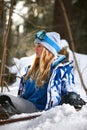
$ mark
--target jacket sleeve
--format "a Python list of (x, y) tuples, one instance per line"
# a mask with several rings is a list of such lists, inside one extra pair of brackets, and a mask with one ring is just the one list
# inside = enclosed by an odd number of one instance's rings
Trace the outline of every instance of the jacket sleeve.
[(24, 67), (23, 70), (23, 75), (20, 79), (20, 81), (18, 91), (18, 96), (22, 97), (25, 91), (25, 86), (24, 77), (27, 73), (30, 67), (31, 66), (26, 66), (28, 67)]
[(52, 107), (56, 106), (60, 103), (61, 99), (61, 97), (62, 95), (68, 93), (66, 92), (75, 91), (74, 88), (74, 77), (72, 71), (72, 66), (66, 65), (68, 66), (58, 66), (54, 69), (50, 79), (47, 91), (47, 100), (46, 109), (48, 109)]
[(22, 76), (20, 82), (18, 92), (18, 96), (22, 97), (23, 94), (25, 90), (25, 85), (23, 79), (24, 81), (24, 76)]
[(49, 82), (47, 92), (47, 99), (46, 110), (51, 108), (52, 107), (53, 107), (59, 104), (61, 100), (61, 80), (58, 78), (62, 78), (59, 76), (61, 76), (61, 72), (59, 68), (58, 69), (54, 69)]
[(62, 69), (64, 69), (64, 73), (62, 77), (61, 78), (61, 91), (64, 95), (65, 94), (68, 92), (74, 92), (78, 93), (76, 91), (74, 79), (73, 68), (73, 66), (71, 65), (67, 65)]

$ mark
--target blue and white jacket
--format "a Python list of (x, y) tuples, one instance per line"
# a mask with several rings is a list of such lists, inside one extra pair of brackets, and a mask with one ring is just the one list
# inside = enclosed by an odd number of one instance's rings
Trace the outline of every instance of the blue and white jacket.
[(52, 107), (59, 105), (59, 104), (61, 100), (61, 96), (68, 93), (69, 92), (76, 92), (75, 89), (74, 83), (74, 79), (73, 70), (72, 61), (70, 62), (66, 62), (64, 63), (60, 61), (62, 61), (66, 58), (64, 57), (66, 56), (60, 55), (58, 57), (57, 56), (51, 66), (51, 76), (49, 82), (46, 83), (43, 87), (43, 89), (36, 86), (35, 85), (35, 81), (32, 82), (32, 84), (29, 78), (26, 83), (23, 82), (23, 78), (22, 76), (19, 88), (19, 93), (20, 91), (19, 95), (27, 100), (31, 101), (38, 109), (42, 110), (46, 110), (51, 108)]

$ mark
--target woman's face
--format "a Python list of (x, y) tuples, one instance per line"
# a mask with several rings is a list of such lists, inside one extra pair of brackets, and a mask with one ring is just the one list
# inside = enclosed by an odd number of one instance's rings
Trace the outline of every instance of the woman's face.
[(35, 50), (37, 59), (38, 57), (39, 59), (43, 50), (43, 46), (39, 43), (35, 44)]

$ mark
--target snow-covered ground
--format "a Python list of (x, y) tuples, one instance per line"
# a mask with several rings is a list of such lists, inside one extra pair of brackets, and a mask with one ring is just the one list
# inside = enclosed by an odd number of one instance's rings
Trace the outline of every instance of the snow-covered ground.
[[(76, 111), (72, 106), (64, 104), (64, 105), (53, 108), (51, 110), (35, 113), (36, 114), (40, 113), (41, 115), (41, 116), (31, 120), (14, 123), (12, 123), (8, 125), (4, 125), (0, 126), (0, 130), (20, 130), (87, 130), (87, 105), (83, 106), (83, 107), (80, 111)], [(14, 58), (13, 62), (15, 62), (15, 65), (9, 68), (10, 72), (15, 73), (16, 73), (17, 76), (19, 76), (19, 77), (25, 73), (25, 70), (26, 66), (31, 64), (35, 56), (35, 54), (29, 57), (24, 57), (20, 59)], [(82, 54), (74, 53), (78, 62), (79, 67), (82, 74), (82, 76), (84, 80), (85, 85), (87, 86), (87, 55)], [(74, 67), (75, 67), (74, 71), (75, 75), (76, 88), (78, 92), (85, 101), (87, 101), (87, 96), (84, 90), (80, 81), (79, 75), (77, 70), (76, 67), (76, 66), (74, 62)], [(9, 86), (10, 92), (7, 92), (5, 89), (4, 93), (8, 93), (13, 95), (16, 96), (17, 96), (18, 86), (19, 86), (20, 78), (17, 77), (16, 81), (16, 82)], [(31, 115), (29, 114), (19, 114), (21, 115), (16, 115), (11, 118), (20, 117)], [(73, 59), (72, 51), (69, 48), (70, 58), (71, 59)]]

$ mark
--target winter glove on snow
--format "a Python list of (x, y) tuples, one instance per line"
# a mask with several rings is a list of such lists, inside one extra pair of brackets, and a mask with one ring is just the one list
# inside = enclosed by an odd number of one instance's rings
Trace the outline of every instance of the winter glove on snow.
[(63, 103), (72, 105), (72, 107), (73, 105), (75, 109), (81, 109), (83, 105), (87, 104), (86, 103), (80, 96), (79, 94), (72, 92), (68, 92), (68, 94), (67, 94), (63, 96), (62, 96), (60, 104), (61, 106)]

